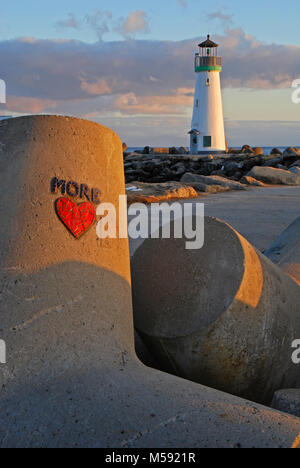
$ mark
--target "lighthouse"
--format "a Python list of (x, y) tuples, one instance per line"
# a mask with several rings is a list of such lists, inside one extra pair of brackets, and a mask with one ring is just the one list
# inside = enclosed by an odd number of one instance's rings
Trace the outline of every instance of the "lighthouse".
[(226, 147), (221, 89), (220, 73), (222, 70), (222, 58), (218, 56), (218, 45), (212, 41), (208, 34), (207, 40), (199, 45), (199, 52), (195, 54), (195, 71), (197, 75), (194, 100), (192, 127), (190, 133), (190, 154), (199, 154), (225, 152)]

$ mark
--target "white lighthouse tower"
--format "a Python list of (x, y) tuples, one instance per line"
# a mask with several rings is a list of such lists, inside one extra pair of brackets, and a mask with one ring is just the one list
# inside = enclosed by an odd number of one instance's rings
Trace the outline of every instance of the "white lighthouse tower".
[(222, 70), (222, 58), (218, 56), (218, 45), (211, 40), (208, 34), (207, 40), (199, 45), (199, 53), (196, 53), (195, 60), (195, 70), (197, 77), (195, 92), (192, 124), (192, 128), (190, 132), (190, 154), (225, 152), (226, 148), (221, 90), (220, 73)]

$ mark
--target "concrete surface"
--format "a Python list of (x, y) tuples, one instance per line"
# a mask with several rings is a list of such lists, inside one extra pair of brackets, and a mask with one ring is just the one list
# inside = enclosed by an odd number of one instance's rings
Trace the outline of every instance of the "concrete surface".
[(270, 404), (275, 391), (284, 383), (289, 387), (295, 387), (300, 369), (292, 363), (292, 342), (300, 333), (300, 288), (283, 272), (252, 246), (229, 225), (215, 218), (205, 218), (204, 246), (197, 250), (186, 250), (186, 238), (180, 239), (147, 239), (136, 251), (132, 260), (132, 279), (134, 318), (136, 328), (161, 365), (163, 369), (176, 375), (261, 403)]
[[(300, 187), (268, 187), (264, 188), (254, 188), (247, 192), (231, 193), (227, 193), (205, 197), (205, 214), (208, 216), (215, 216), (227, 222), (232, 226), (252, 244), (258, 249), (262, 251), (270, 247), (270, 246), (280, 234), (285, 229), (299, 216)], [(201, 197), (198, 201), (203, 201)]]
[(275, 263), (293, 279), (300, 285), (300, 216), (275, 240), (275, 242), (265, 251), (265, 255), (274, 263)]
[(94, 226), (79, 240), (74, 239), (54, 213), (55, 196), (50, 193), (50, 180), (54, 175), (99, 188), (105, 200), (113, 202), (124, 189), (122, 143), (114, 133), (96, 124), (71, 118), (38, 116), (16, 119), (0, 124), (1, 155), (0, 160), (1, 174), (5, 174), (0, 185), (0, 303), (0, 338), (7, 341), (7, 365), (0, 365), (0, 447), (188, 447), (296, 447), (300, 442), (300, 423), (299, 419), (146, 367), (138, 361), (134, 350), (128, 244), (126, 239), (98, 241)]
[(287, 389), (285, 390), (281, 390), (276, 392), (271, 406), (275, 409), (291, 414), (300, 418), (300, 389)]
[[(247, 191), (231, 192), (202, 196), (195, 200), (190, 201), (194, 204), (198, 202), (205, 204), (205, 215), (216, 217), (225, 221), (233, 227), (255, 247), (261, 251), (267, 250), (276, 239), (299, 215), (300, 187), (285, 187), (280, 187), (252, 188)], [(137, 247), (144, 241), (139, 239), (135, 240), (130, 240), (130, 251), (132, 256)]]

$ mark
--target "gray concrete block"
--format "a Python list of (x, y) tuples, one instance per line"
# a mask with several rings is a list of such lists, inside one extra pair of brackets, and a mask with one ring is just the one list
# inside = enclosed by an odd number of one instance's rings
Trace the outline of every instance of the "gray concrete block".
[(288, 413), (295, 416), (300, 417), (300, 389), (287, 389), (283, 390), (280, 390), (275, 393), (272, 404), (273, 408), (283, 412)]
[(298, 217), (274, 242), (264, 253), (272, 262), (276, 264), (284, 271), (295, 281), (300, 285), (300, 217)]
[(147, 239), (136, 251), (132, 260), (133, 298), (135, 326), (160, 363), (163, 369), (174, 374), (223, 391), (263, 403), (270, 404), (274, 393), (284, 383), (291, 387), (296, 386), (299, 370), (292, 361), (292, 343), (300, 333), (300, 287), (252, 246), (228, 224), (214, 218), (205, 218), (205, 243), (201, 250), (185, 250), (186, 239)]

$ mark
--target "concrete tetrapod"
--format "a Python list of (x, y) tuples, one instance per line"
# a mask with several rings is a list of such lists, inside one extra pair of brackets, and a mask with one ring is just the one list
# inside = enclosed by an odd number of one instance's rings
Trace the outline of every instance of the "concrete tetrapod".
[(300, 368), (292, 362), (292, 343), (300, 334), (300, 287), (252, 246), (228, 224), (217, 219), (206, 217), (205, 222), (205, 240), (203, 248), (198, 250), (185, 250), (186, 239), (147, 239), (135, 252), (132, 262), (133, 300), (135, 327), (164, 370), (193, 381), (262, 403), (270, 404), (276, 389), (295, 387)]
[(263, 253), (274, 263), (275, 263), (293, 279), (300, 285), (300, 216), (275, 240), (275, 242)]
[[(137, 360), (134, 347), (128, 243), (127, 239), (98, 239), (94, 224), (78, 239), (74, 227), (85, 228), (90, 211), (75, 207), (71, 202), (93, 203), (101, 190), (100, 200), (116, 204), (119, 194), (125, 194), (121, 140), (112, 131), (94, 123), (70, 118), (50, 116), (35, 116), (4, 121), (0, 125), (0, 166), (2, 177), (0, 189), (0, 285), (0, 336), (7, 344), (7, 365), (0, 364), (0, 447), (224, 447), (238, 446), (247, 447), (295, 447), (299, 444), (300, 420), (293, 417), (146, 367)], [(59, 218), (55, 211), (56, 201), (64, 187), (62, 180), (66, 180), (65, 195), (74, 214)], [(54, 177), (60, 180), (55, 184), (55, 194), (51, 191)]]

